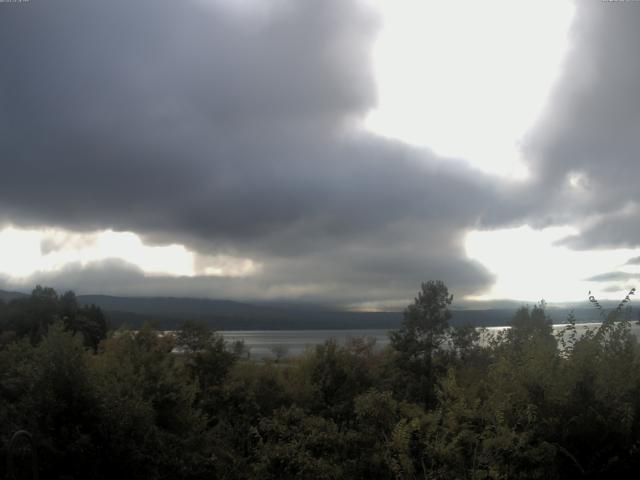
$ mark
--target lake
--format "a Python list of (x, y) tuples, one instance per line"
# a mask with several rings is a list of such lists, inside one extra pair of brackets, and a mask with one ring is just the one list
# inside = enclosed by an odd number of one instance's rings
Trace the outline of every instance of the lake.
[[(242, 340), (250, 350), (251, 357), (255, 359), (274, 358), (274, 349), (281, 347), (287, 356), (294, 356), (302, 354), (306, 349), (319, 345), (332, 338), (336, 339), (337, 343), (343, 343), (349, 338), (359, 338), (366, 337), (375, 339), (377, 347), (382, 348), (389, 344), (388, 329), (356, 329), (352, 330), (269, 330), (247, 331), (218, 331), (227, 341), (232, 342)], [(597, 327), (599, 323), (585, 323), (575, 325), (579, 335), (590, 329)], [(489, 334), (495, 334), (509, 327), (486, 327), (485, 331)], [(634, 334), (640, 338), (640, 327), (634, 321), (631, 328)], [(553, 325), (555, 331), (566, 328), (566, 324)]]

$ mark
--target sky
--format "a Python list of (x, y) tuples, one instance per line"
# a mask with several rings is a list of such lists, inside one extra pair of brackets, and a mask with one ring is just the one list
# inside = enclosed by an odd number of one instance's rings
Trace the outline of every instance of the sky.
[(84, 293), (182, 296), (310, 303), (353, 309), (396, 309), (410, 302), (423, 280), (444, 280), (457, 303), (502, 300), (564, 302), (586, 300), (589, 290), (601, 298), (621, 299), (640, 277), (640, 174), (636, 168), (640, 154), (640, 56), (640, 2), (588, 0), (456, 0), (200, 0), (164, 1), (34, 0), (0, 4), (0, 289), (29, 291), (37, 283)]

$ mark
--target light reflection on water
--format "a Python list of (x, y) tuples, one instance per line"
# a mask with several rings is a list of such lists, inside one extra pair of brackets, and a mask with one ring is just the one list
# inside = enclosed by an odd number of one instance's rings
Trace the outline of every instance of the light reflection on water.
[[(377, 348), (382, 348), (389, 344), (389, 330), (383, 329), (354, 329), (352, 330), (297, 330), (219, 331), (226, 341), (231, 342), (242, 340), (249, 349), (251, 357), (255, 359), (271, 358), (275, 356), (274, 350), (279, 349), (287, 356), (296, 356), (302, 354), (305, 350), (321, 344), (333, 337), (340, 345), (350, 338), (360, 338), (365, 337), (375, 339)], [(582, 335), (588, 329), (598, 328), (599, 323), (584, 323), (575, 325), (578, 336)], [(483, 337), (486, 341), (487, 335), (494, 335), (509, 328), (507, 327), (486, 327)], [(636, 336), (640, 337), (640, 327), (633, 321), (630, 328)], [(552, 326), (556, 332), (567, 327), (566, 323)]]

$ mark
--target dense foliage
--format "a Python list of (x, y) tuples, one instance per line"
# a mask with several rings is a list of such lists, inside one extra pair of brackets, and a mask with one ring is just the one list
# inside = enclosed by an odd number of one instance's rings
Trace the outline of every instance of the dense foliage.
[(242, 344), (227, 345), (220, 336), (199, 325), (187, 322), (177, 335), (164, 335), (148, 326), (136, 331), (120, 330), (107, 333), (103, 315), (96, 307), (79, 307), (72, 292), (59, 297), (53, 290), (38, 287), (31, 297), (0, 305), (0, 446), (5, 456), (10, 435), (21, 428), (31, 432), (36, 443), (42, 478), (109, 479), (381, 479), (634, 478), (640, 470), (640, 346), (630, 330), (625, 301), (612, 313), (603, 312), (603, 326), (579, 336), (572, 317), (563, 338), (555, 338), (543, 304), (515, 312), (511, 329), (490, 338), (472, 328), (450, 329), (448, 307), (453, 299), (442, 282), (426, 282), (406, 312), (403, 327), (391, 334), (391, 346), (380, 350), (368, 339), (353, 339), (341, 345), (331, 340), (298, 358), (256, 362), (248, 358)]

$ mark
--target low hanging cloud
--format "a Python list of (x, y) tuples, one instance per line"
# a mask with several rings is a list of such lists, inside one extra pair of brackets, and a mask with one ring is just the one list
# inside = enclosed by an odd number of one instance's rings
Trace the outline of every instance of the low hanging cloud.
[(340, 304), (409, 298), (422, 279), (443, 278), (457, 295), (479, 293), (491, 285), (492, 277), (482, 265), (465, 258), (462, 236), (502, 202), (509, 187), (460, 163), (355, 128), (377, 101), (369, 54), (380, 20), (356, 0), (291, 0), (271, 3), (253, 11), (222, 1), (158, 1), (34, 0), (23, 7), (5, 8), (0, 17), (0, 41), (6, 46), (0, 66), (0, 128), (5, 138), (0, 144), (0, 222), (33, 227), (54, 226), (80, 232), (110, 229), (136, 232), (149, 244), (183, 244), (202, 257), (224, 255), (248, 259), (261, 265), (259, 272), (243, 277), (152, 277), (127, 264), (103, 263), (32, 276), (32, 280), (88, 291), (130, 294), (176, 294), (234, 298), (292, 298)]

